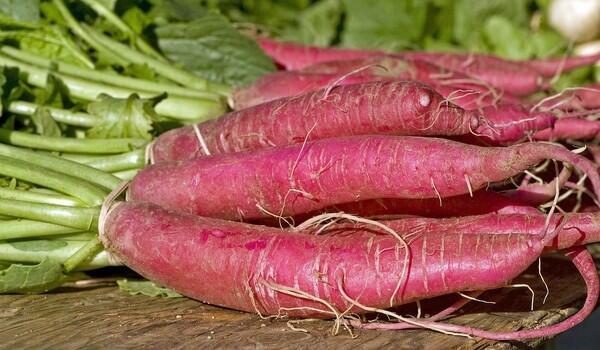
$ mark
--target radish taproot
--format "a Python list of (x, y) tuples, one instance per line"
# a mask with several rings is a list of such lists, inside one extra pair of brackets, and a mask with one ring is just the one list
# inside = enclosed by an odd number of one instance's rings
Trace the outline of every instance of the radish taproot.
[[(494, 213), (479, 215), (443, 218), (408, 217), (399, 219), (381, 220), (382, 224), (397, 232), (414, 235), (442, 234), (489, 234), (508, 235), (516, 233), (534, 235), (542, 235), (546, 232), (556, 232), (556, 237), (547, 243), (545, 250), (558, 250), (593, 243), (600, 241), (600, 212), (584, 213), (553, 214), (550, 218), (542, 212), (532, 213), (498, 214)], [(365, 230), (382, 235), (387, 235), (386, 231), (363, 224), (347, 223), (329, 225), (322, 233), (351, 235)]]
[(367, 199), (388, 198), (439, 198), (467, 194), (485, 187), (490, 183), (505, 180), (546, 159), (553, 159), (573, 164), (589, 177), (597, 197), (600, 192), (600, 177), (594, 164), (584, 157), (575, 154), (560, 146), (543, 143), (527, 143), (504, 147), (480, 147), (437, 138), (370, 135), (327, 139), (285, 147), (199, 158), (183, 162), (164, 162), (148, 167), (137, 174), (128, 190), (131, 199), (152, 202), (173, 209), (178, 209), (204, 216), (238, 220), (263, 218), (275, 215), (290, 216), (313, 211), (337, 204)]
[[(544, 244), (540, 236), (518, 234), (508, 235), (423, 235), (410, 243), (407, 251), (396, 237), (365, 233), (360, 234), (320, 236), (290, 233), (279, 229), (213, 219), (167, 210), (155, 205), (138, 202), (123, 202), (111, 209), (104, 225), (101, 238), (106, 248), (130, 267), (145, 277), (176, 290), (185, 295), (208, 303), (264, 315), (281, 315), (329, 318), (351, 306), (338, 289), (337, 282), (343, 278), (344, 291), (372, 307), (384, 308), (457, 291), (490, 289), (505, 285), (535, 261), (542, 252)], [(297, 297), (300, 291), (314, 297)], [(352, 312), (366, 312), (353, 307)]]
[(593, 258), (589, 252), (583, 247), (576, 247), (567, 251), (565, 255), (570, 258), (582, 276), (586, 284), (587, 292), (587, 296), (583, 306), (576, 314), (556, 324), (544, 327), (533, 329), (522, 329), (517, 331), (505, 332), (496, 332), (479, 329), (473, 327), (450, 324), (439, 323), (434, 320), (421, 320), (420, 324), (416, 327), (405, 321), (394, 323), (370, 322), (365, 323), (355, 320), (350, 320), (350, 325), (357, 328), (364, 329), (369, 329), (388, 330), (414, 328), (433, 327), (438, 331), (449, 332), (453, 334), (457, 334), (495, 340), (518, 340), (549, 337), (559, 334), (575, 326), (583, 321), (592, 313), (598, 300), (600, 292), (600, 283)]
[[(487, 214), (491, 213), (502, 214), (539, 214), (540, 212), (537, 208), (493, 191), (480, 190), (476, 191), (472, 195), (468, 194), (448, 197), (443, 198), (441, 202), (438, 198), (413, 199), (393, 198), (382, 198), (337, 204), (314, 212), (299, 215), (294, 217), (294, 222), (299, 223), (319, 214), (343, 212), (362, 217), (373, 218), (389, 218), (399, 216), (416, 216), (432, 218), (441, 218)], [(274, 225), (279, 225), (280, 221), (276, 220)], [(274, 221), (268, 221), (270, 225)]]
[[(347, 312), (362, 314), (372, 311), (396, 315), (383, 309), (454, 292), (499, 288), (507, 285), (538, 258), (551, 235), (511, 234), (424, 234), (414, 238), (407, 244), (395, 237), (365, 232), (351, 234), (312, 235), (286, 232), (278, 229), (207, 218), (167, 210), (155, 205), (139, 202), (125, 202), (114, 205), (108, 212), (99, 235), (107, 250), (143, 276), (200, 301), (266, 316), (328, 318), (340, 319)], [(584, 277), (589, 290), (585, 305), (574, 317), (548, 328), (505, 333), (496, 333), (421, 319), (409, 319), (398, 316), (401, 321), (417, 327), (463, 333), (491, 339), (525, 339), (563, 331), (577, 324), (592, 311), (598, 297), (598, 278), (592, 259), (585, 249), (574, 249), (568, 253)], [(351, 324), (357, 328), (363, 325), (355, 321)]]
[(481, 116), (476, 111), (466, 111), (451, 103), (445, 102), (444, 98), (428, 87), (417, 82), (394, 81), (390, 82), (376, 82), (334, 87), (286, 99), (277, 100), (242, 110), (232, 112), (218, 119), (169, 131), (161, 135), (152, 146), (153, 159), (157, 161), (191, 159), (208, 154), (218, 154), (254, 150), (262, 148), (282, 146), (312, 140), (341, 136), (379, 134), (406, 135), (461, 135), (470, 133), (479, 126)]
[(565, 117), (557, 120), (551, 128), (547, 128), (536, 132), (532, 137), (534, 140), (547, 140), (552, 141), (569, 139), (584, 140), (588, 140), (600, 137), (600, 121), (594, 120), (583, 119), (572, 117)]
[(300, 69), (317, 63), (347, 59), (353, 59), (369, 57), (374, 55), (383, 54), (383, 52), (351, 49), (327, 48), (312, 46), (308, 46), (287, 42), (280, 41), (259, 36), (256, 40), (258, 44), (266, 54), (274, 60), (278, 64), (289, 70), (296, 69)]
[(299, 71), (282, 71), (266, 74), (250, 85), (236, 89), (233, 96), (235, 109), (240, 109), (281, 98), (294, 96), (304, 93), (339, 85), (345, 85), (371, 81), (392, 80), (417, 80), (435, 88), (439, 85), (448, 86), (454, 90), (459, 89), (469, 89), (493, 95), (497, 94), (490, 85), (482, 81), (478, 81), (463, 74), (451, 71), (423, 61), (408, 59), (392, 56), (375, 56), (362, 59), (327, 62), (311, 66)]

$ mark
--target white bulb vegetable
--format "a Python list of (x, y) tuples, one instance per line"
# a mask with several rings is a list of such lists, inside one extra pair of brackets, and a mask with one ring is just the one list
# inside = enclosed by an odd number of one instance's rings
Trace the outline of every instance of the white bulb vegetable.
[(548, 16), (550, 25), (568, 39), (577, 42), (587, 41), (596, 38), (600, 33), (600, 0), (554, 0), (550, 3)]

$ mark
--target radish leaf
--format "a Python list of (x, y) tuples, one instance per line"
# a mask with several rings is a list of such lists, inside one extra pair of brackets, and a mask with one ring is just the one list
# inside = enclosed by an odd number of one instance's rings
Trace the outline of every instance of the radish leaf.
[(126, 98), (114, 98), (108, 95), (101, 94), (96, 101), (90, 103), (87, 108), (88, 113), (102, 118), (102, 123), (88, 130), (86, 134), (91, 138), (136, 138), (151, 139), (152, 122), (159, 119), (152, 107), (161, 100), (164, 96), (153, 99), (141, 99), (137, 94), (133, 94)]
[(378, 48), (389, 50), (397, 50), (411, 47), (411, 43), (421, 38), (424, 32), (427, 17), (428, 1), (412, 0), (402, 1), (392, 0), (375, 2), (359, 0), (343, 0), (346, 11), (346, 14), (342, 36), (342, 45), (349, 47)]
[(207, 13), (206, 15), (196, 20), (186, 23), (167, 24), (156, 29), (159, 45), (161, 49), (169, 59), (180, 64), (185, 68), (209, 80), (232, 85), (242, 85), (250, 83), (260, 76), (276, 69), (274, 64), (262, 51), (254, 41), (236, 31), (223, 16), (215, 13)]
[(35, 111), (30, 117), (32, 122), (35, 127), (36, 133), (44, 136), (57, 137), (61, 137), (62, 133), (60, 128), (56, 122), (52, 117), (48, 109), (47, 108), (39, 107)]
[(40, 17), (40, 0), (4, 0), (0, 2), (0, 13), (7, 16), (11, 17), (17, 21), (34, 22), (39, 21)]
[(153, 282), (149, 281), (132, 281), (125, 279), (121, 280), (118, 280), (117, 283), (120, 289), (132, 295), (142, 294), (146, 296), (157, 297), (157, 296), (173, 298), (182, 297), (180, 294), (167, 288), (159, 286)]
[(61, 263), (45, 259), (37, 265), (31, 265), (13, 264), (6, 268), (0, 271), (0, 294), (11, 293), (27, 294), (36, 293), (43, 293), (60, 286), (66, 281), (67, 277), (63, 272)]

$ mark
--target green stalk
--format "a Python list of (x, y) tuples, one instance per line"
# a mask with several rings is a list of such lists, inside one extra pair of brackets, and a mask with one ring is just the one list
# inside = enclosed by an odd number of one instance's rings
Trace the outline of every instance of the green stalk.
[(0, 187), (0, 198), (5, 199), (12, 199), (30, 202), (40, 203), (47, 204), (53, 204), (65, 206), (82, 206), (85, 204), (80, 201), (74, 198), (67, 196), (42, 193), (23, 190), (12, 189), (4, 187)]
[(35, 164), (20, 160), (3, 156), (0, 156), (0, 174), (19, 179), (35, 184), (53, 189), (72, 196), (81, 200), (88, 205), (101, 205), (109, 190), (101, 188), (80, 178), (69, 175), (46, 168)]
[(57, 35), (61, 40), (61, 44), (68, 49), (69, 49), (72, 54), (81, 62), (86, 66), (91, 69), (95, 69), (95, 64), (79, 46), (72, 40), (72, 36), (68, 35), (68, 32), (69, 31), (57, 26), (51, 26), (52, 29)]
[(90, 7), (101, 16), (106, 19), (124, 33), (128, 35), (134, 42), (135, 46), (143, 52), (151, 56), (160, 61), (166, 62), (165, 58), (161, 56), (158, 52), (147, 43), (139, 36), (124, 22), (114, 13), (111, 10), (104, 6), (104, 4), (96, 0), (81, 0)]
[(84, 68), (67, 63), (54, 61), (8, 46), (4, 46), (0, 50), (14, 59), (52, 71), (78, 77), (85, 77), (86, 79), (117, 86), (128, 88), (134, 91), (141, 91), (152, 92), (158, 95), (165, 92), (170, 96), (175, 95), (184, 97), (203, 98), (218, 101), (223, 97), (215, 93), (195, 90), (172, 84), (162, 83), (115, 74)]
[(53, 0), (53, 3), (58, 10), (70, 29), (78, 36), (82, 38), (85, 42), (97, 51), (104, 54), (108, 58), (112, 60), (116, 63), (122, 65), (127, 65), (127, 60), (115, 55), (113, 55), (111, 51), (91, 36), (89, 34), (72, 15), (67, 7), (63, 1), (64, 0)]
[(51, 155), (11, 146), (0, 143), (0, 156), (8, 157), (16, 159), (26, 159), (28, 163), (33, 164), (50, 169), (56, 169), (55, 171), (85, 180), (105, 188), (111, 190), (118, 186), (122, 181), (112, 175), (89, 166)]
[[(46, 258), (60, 263), (66, 263), (70, 257), (77, 253), (89, 243), (79, 241), (65, 241), (65, 246), (47, 251), (22, 250), (18, 249), (11, 243), (0, 243), (0, 260), (4, 261), (26, 263), (38, 263), (42, 261)], [(102, 268), (111, 265), (106, 252), (102, 251), (89, 261), (79, 266), (73, 266), (80, 270), (88, 270)]]
[(53, 240), (70, 241), (85, 241), (85, 242), (89, 241), (94, 238), (97, 237), (97, 233), (91, 232), (74, 232), (76, 233), (71, 233), (52, 236), (44, 237), (47, 239)]
[[(200, 121), (215, 117), (225, 112), (225, 107), (223, 103), (205, 99), (183, 97), (179, 96), (172, 96), (164, 99), (157, 104), (154, 108), (157, 113), (171, 118), (183, 120), (196, 120)], [(97, 96), (103, 93), (119, 98), (126, 98), (135, 92), (143, 98), (149, 98), (156, 97), (158, 94), (140, 91), (135, 91), (128, 89), (94, 82), (58, 73), (52, 73), (62, 81), (67, 87), (71, 95), (78, 98), (89, 101), (95, 100)], [(47, 77), (50, 72), (41, 68), (29, 65), (15, 60), (5, 55), (0, 55), (0, 65), (10, 66), (14, 66), (27, 73), (27, 82), (32, 85), (46, 89), (47, 81)]]
[(11, 200), (0, 199), (0, 214), (22, 218), (30, 220), (38, 221), (60, 225), (86, 231), (96, 230), (98, 223), (99, 207), (81, 208), (83, 207), (71, 207)]
[(63, 267), (64, 271), (68, 273), (74, 271), (77, 267), (90, 260), (96, 255), (102, 251), (103, 249), (102, 243), (99, 241), (98, 237), (94, 237), (82, 246), (63, 263)]
[(62, 157), (86, 164), (88, 166), (95, 168), (104, 172), (115, 172), (134, 169), (142, 169), (145, 165), (145, 150), (143, 149), (133, 151), (116, 155), (100, 157), (88, 157), (77, 155), (63, 154)]
[(0, 142), (6, 143), (18, 146), (44, 150), (73, 153), (98, 154), (110, 154), (127, 152), (144, 146), (146, 141), (142, 139), (126, 138), (104, 139), (83, 139), (56, 137), (49, 137), (5, 129), (0, 128)]
[(29, 116), (33, 115), (38, 108), (43, 108), (49, 111), (52, 117), (55, 121), (70, 125), (84, 127), (94, 127), (102, 122), (102, 118), (87, 113), (75, 112), (68, 110), (44, 106), (29, 102), (23, 101), (12, 101), (8, 107), (8, 111), (16, 114)]
[(133, 179), (136, 176), (140, 169), (133, 169), (131, 170), (127, 170), (118, 172), (114, 172), (113, 175), (119, 178), (124, 181), (128, 181)]
[(137, 64), (145, 64), (157, 73), (166, 78), (188, 87), (201, 90), (206, 90), (221, 93), (226, 96), (230, 95), (230, 88), (221, 84), (210, 83), (206, 80), (195, 75), (188, 71), (179, 68), (171, 64), (165, 63), (136, 51), (123, 44), (112, 39), (91, 27), (84, 24), (84, 28), (88, 33), (93, 38), (104, 45), (123, 58)]
[(14, 219), (0, 222), (0, 241), (14, 239), (18, 239), (38, 237), (42, 237), (69, 234), (83, 231), (81, 229), (73, 228), (44, 222), (21, 219)]

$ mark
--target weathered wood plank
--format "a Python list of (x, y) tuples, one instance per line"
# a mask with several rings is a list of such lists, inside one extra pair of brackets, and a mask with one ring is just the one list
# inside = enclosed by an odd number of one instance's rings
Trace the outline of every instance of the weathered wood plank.
[[(357, 348), (364, 349), (399, 349), (482, 348), (505, 349), (523, 346), (528, 347), (540, 345), (541, 339), (523, 343), (495, 342), (444, 335), (425, 330), (397, 331), (356, 331), (358, 337), (354, 339), (345, 331), (336, 336), (330, 335), (331, 321), (308, 322), (295, 326), (307, 329), (309, 334), (289, 329), (285, 320), (261, 319), (258, 316), (206, 305), (186, 298), (172, 299), (127, 295), (112, 286), (92, 289), (68, 290), (43, 295), (21, 296), (0, 296), (0, 349), (192, 349), (202, 348), (271, 349)], [(541, 305), (544, 289), (536, 270), (531, 270), (519, 278), (518, 283), (529, 283), (536, 292), (536, 312), (526, 312), (531, 300), (528, 292), (521, 288), (506, 289), (485, 293), (481, 298), (498, 301), (496, 306), (470, 302), (452, 322), (501, 331), (542, 326), (555, 323), (574, 313), (585, 295), (584, 285), (568, 260), (545, 258), (543, 265), (544, 276), (550, 288), (550, 295), (545, 305)], [(431, 312), (449, 303), (449, 299), (437, 299), (423, 303), (425, 312)]]

